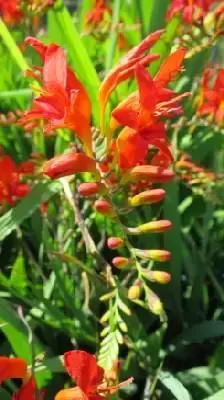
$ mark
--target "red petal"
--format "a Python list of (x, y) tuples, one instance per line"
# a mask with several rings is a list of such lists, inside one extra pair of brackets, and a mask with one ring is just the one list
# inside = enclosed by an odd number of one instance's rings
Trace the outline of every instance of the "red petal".
[(186, 49), (181, 48), (176, 51), (168, 56), (164, 61), (161, 66), (155, 78), (155, 82), (156, 82), (158, 86), (163, 87), (173, 79), (174, 79), (176, 75), (180, 70), (182, 63), (186, 53)]
[[(12, 400), (34, 400), (36, 399), (35, 390), (35, 382), (33, 378), (30, 378), (28, 382), (24, 385), (21, 388), (13, 397)], [(42, 395), (40, 399), (40, 400), (43, 399)]]
[(27, 370), (27, 365), (25, 361), (19, 358), (12, 358), (1, 356), (0, 357), (0, 382), (1, 382), (8, 379), (15, 378), (23, 378), (26, 376)]
[(85, 394), (86, 392), (87, 396), (90, 392), (94, 392), (99, 384), (101, 384), (104, 376), (104, 370), (100, 367), (97, 364), (95, 356), (84, 351), (75, 350), (65, 353), (64, 356), (65, 367), (70, 376), (75, 380), (77, 384)]
[(48, 48), (46, 52), (45, 57), (43, 69), (43, 79), (45, 86), (47, 90), (51, 91), (50, 85), (53, 83), (64, 88), (65, 88), (66, 84), (66, 77), (67, 79), (66, 72), (67, 68), (66, 63), (66, 59), (65, 55), (64, 50), (56, 45), (52, 44), (48, 47)]

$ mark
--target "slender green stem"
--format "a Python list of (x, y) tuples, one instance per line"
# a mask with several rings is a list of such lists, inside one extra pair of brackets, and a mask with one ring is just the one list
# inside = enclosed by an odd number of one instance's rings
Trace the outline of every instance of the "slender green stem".
[(120, 15), (120, 12), (121, 0), (115, 0), (114, 6), (114, 10), (112, 20), (111, 31), (109, 43), (107, 56), (106, 59), (106, 72), (108, 72), (111, 68), (113, 64), (114, 55), (115, 55), (117, 39), (118, 31), (118, 27)]

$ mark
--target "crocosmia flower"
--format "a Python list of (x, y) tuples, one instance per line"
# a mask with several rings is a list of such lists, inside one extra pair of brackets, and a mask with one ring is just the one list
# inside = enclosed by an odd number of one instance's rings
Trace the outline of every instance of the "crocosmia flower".
[[(0, 384), (6, 380), (11, 379), (22, 379), (22, 384), (21, 388), (17, 392), (17, 393), (12, 396), (12, 400), (36, 400), (36, 387), (34, 378), (30, 374), (28, 370), (27, 365), (25, 361), (19, 358), (12, 358), (0, 356)], [(44, 400), (42, 394), (40, 394), (40, 400)]]
[(23, 14), (20, 9), (19, 4), (19, 0), (0, 0), (0, 13), (6, 23), (10, 25), (13, 24), (20, 23), (22, 18), (23, 18)]
[[(31, 122), (41, 120), (45, 121), (44, 132), (50, 132), (60, 128), (66, 128), (72, 130), (80, 139), (89, 155), (92, 154), (92, 138), (90, 125), (91, 105), (90, 100), (86, 91), (71, 69), (66, 65), (66, 58), (64, 50), (55, 44), (51, 44), (48, 46), (33, 38), (27, 38), (26, 43), (31, 45), (39, 54), (43, 62), (43, 67), (41, 70), (41, 76), (40, 80), (42, 84), (41, 95), (34, 99), (31, 109), (21, 118), (20, 123), (26, 125)], [(33, 75), (38, 78), (37, 74)]]
[(172, 18), (173, 16), (177, 14), (181, 14), (183, 15), (183, 19), (186, 24), (189, 24), (195, 21), (202, 19), (208, 12), (210, 7), (216, 0), (173, 0), (168, 11), (167, 16), (168, 19)]
[(218, 72), (214, 80), (214, 72), (210, 69), (206, 69), (203, 76), (199, 100), (198, 115), (207, 115), (210, 120), (214, 120), (220, 125), (224, 125), (224, 67), (218, 71)]
[(103, 22), (107, 15), (109, 16), (112, 12), (111, 8), (108, 5), (106, 0), (95, 0), (95, 3), (92, 9), (87, 13), (86, 18), (86, 24), (87, 26), (91, 26), (92, 28), (96, 28), (97, 26)]
[(28, 194), (30, 190), (29, 185), (21, 182), (21, 177), (22, 179), (23, 172), (21, 172), (22, 166), (18, 167), (11, 158), (10, 156), (6, 155), (0, 155), (0, 204), (9, 203), (7, 204), (13, 205), (16, 199), (22, 198)]
[(105, 378), (105, 370), (98, 365), (97, 364), (95, 356), (88, 353), (84, 351), (74, 350), (64, 354), (64, 364), (66, 369), (68, 373), (75, 382), (77, 386), (72, 388), (62, 390), (56, 395), (55, 400), (106, 400), (109, 398), (107, 396), (115, 392), (120, 387), (129, 383), (133, 380), (130, 379), (120, 384), (113, 386), (108, 386), (107, 381)]

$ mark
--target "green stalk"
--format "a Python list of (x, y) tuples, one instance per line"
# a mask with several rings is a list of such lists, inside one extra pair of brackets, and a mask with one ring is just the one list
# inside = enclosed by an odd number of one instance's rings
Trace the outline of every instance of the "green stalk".
[(120, 15), (121, 0), (115, 0), (113, 15), (112, 20), (111, 31), (109, 41), (108, 51), (106, 59), (106, 72), (108, 72), (111, 68), (113, 64), (113, 61), (116, 49), (117, 39), (118, 32), (117, 32)]
[(11, 54), (12, 58), (14, 59), (21, 71), (24, 71), (29, 68), (29, 67), (21, 51), (17, 45), (13, 37), (5, 24), (1, 18), (0, 19), (0, 35), (5, 45), (8, 49)]

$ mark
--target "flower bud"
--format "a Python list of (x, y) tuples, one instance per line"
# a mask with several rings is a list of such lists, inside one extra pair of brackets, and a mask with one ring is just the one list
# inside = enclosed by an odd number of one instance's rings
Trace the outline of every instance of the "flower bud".
[(148, 165), (141, 165), (133, 168), (129, 171), (129, 175), (132, 177), (136, 179), (144, 179), (149, 180), (152, 182), (157, 182), (159, 183), (168, 182), (173, 179), (175, 175), (173, 171), (160, 167)]
[(147, 250), (147, 253), (150, 259), (152, 259), (154, 261), (160, 262), (164, 262), (169, 261), (171, 257), (171, 253), (169, 251), (165, 250), (155, 249), (157, 250), (152, 249), (154, 250)]
[(133, 228), (128, 228), (128, 232), (131, 234), (137, 235), (143, 233), (160, 233), (168, 231), (171, 227), (172, 225), (170, 221), (168, 220), (160, 220), (156, 221), (152, 221), (138, 226), (139, 227)]
[(122, 269), (128, 265), (130, 261), (129, 260), (128, 258), (124, 257), (114, 257), (112, 260), (112, 264), (117, 268)]
[(87, 182), (79, 185), (77, 189), (79, 194), (84, 197), (88, 197), (94, 195), (98, 193), (102, 193), (103, 185), (99, 182)]
[(112, 205), (105, 200), (96, 200), (94, 203), (94, 207), (96, 211), (105, 216), (108, 216), (113, 217), (115, 213), (114, 212)]
[(208, 35), (212, 35), (214, 33), (215, 29), (215, 24), (216, 20), (215, 15), (213, 12), (208, 12), (203, 19), (203, 24), (205, 31)]
[(140, 298), (142, 287), (142, 283), (139, 279), (135, 281), (133, 285), (129, 288), (128, 293), (128, 299), (131, 300), (135, 300)]
[(85, 154), (80, 152), (81, 153), (75, 152), (72, 152), (60, 155), (53, 158), (43, 164), (43, 173), (52, 179), (56, 179), (67, 176), (77, 173), (86, 172), (96, 172), (96, 164), (95, 160), (89, 157)]
[(110, 248), (112, 250), (118, 249), (124, 246), (124, 240), (122, 238), (118, 237), (110, 237), (109, 239), (108, 237), (107, 244), (108, 248)]
[(154, 189), (152, 190), (147, 190), (138, 194), (135, 196), (128, 199), (129, 204), (133, 207), (139, 206), (145, 204), (149, 204), (156, 203), (162, 200), (165, 196), (165, 190), (161, 189)]
[(163, 284), (165, 284), (169, 283), (171, 279), (171, 275), (169, 273), (162, 271), (144, 271), (143, 276), (144, 274), (144, 277), (152, 282)]
[(163, 311), (163, 307), (162, 303), (159, 298), (151, 289), (147, 288), (147, 290), (146, 294), (148, 306), (152, 313), (156, 315), (161, 315)]

